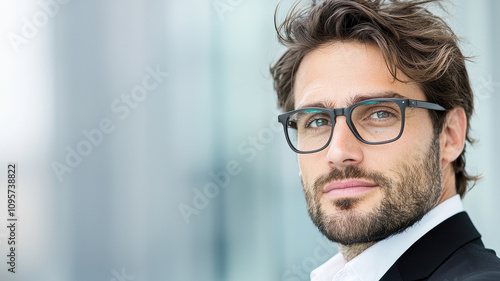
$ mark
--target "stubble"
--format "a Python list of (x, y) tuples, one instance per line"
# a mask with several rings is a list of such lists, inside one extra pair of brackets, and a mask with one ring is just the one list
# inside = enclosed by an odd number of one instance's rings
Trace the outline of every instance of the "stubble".
[[(348, 166), (344, 170), (334, 169), (327, 174), (316, 179), (311, 187), (304, 186), (305, 195), (309, 214), (313, 222), (318, 228), (329, 240), (345, 245), (364, 244), (376, 242), (403, 231), (418, 221), (437, 204), (442, 192), (442, 176), (440, 167), (439, 144), (437, 138), (434, 138), (427, 153), (420, 158), (398, 165), (395, 178), (390, 178), (378, 172), (365, 171), (355, 166)], [(372, 181), (379, 186), (383, 195), (382, 200), (376, 208), (368, 213), (363, 213), (357, 210), (357, 206), (363, 202), (360, 198), (347, 198), (333, 199), (328, 203), (333, 205), (337, 211), (332, 214), (325, 213), (321, 205), (321, 198), (325, 184), (334, 181), (357, 178), (366, 179)]]

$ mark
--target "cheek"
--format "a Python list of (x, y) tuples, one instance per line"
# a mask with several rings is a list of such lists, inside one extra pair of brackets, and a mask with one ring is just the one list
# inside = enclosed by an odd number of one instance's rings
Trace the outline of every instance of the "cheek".
[(378, 146), (374, 146), (370, 149), (366, 149), (367, 158), (366, 156), (365, 159), (374, 159), (380, 165), (379, 168), (384, 170), (384, 167), (391, 167), (398, 163), (407, 163), (427, 152), (432, 142), (434, 135), (432, 122), (428, 113), (424, 110), (420, 111), (415, 111), (407, 114), (403, 133), (397, 141), (391, 143)]
[(305, 157), (302, 155), (298, 155), (298, 162), (300, 171), (300, 175), (303, 182), (304, 188), (309, 185), (308, 174), (309, 176), (309, 167), (310, 165), (308, 159), (307, 161), (307, 157)]
[(374, 146), (372, 149), (367, 149), (365, 152), (365, 160), (362, 168), (368, 171), (378, 172), (383, 174), (384, 176), (393, 177), (400, 165), (411, 162), (415, 157), (415, 151), (418, 151), (417, 144), (418, 140), (400, 138), (400, 139), (392, 143)]
[(306, 187), (307, 186), (311, 186), (316, 178), (327, 173), (329, 168), (328, 163), (326, 160), (326, 156), (321, 151), (317, 153), (309, 154), (298, 154), (298, 160), (299, 168), (301, 173), (301, 177)]

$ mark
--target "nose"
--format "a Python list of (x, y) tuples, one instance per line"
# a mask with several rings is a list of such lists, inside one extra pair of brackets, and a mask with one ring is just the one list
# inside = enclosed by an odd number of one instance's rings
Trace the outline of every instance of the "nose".
[(331, 141), (327, 148), (327, 160), (330, 166), (337, 168), (341, 168), (352, 165), (359, 164), (363, 159), (363, 153), (361, 147), (363, 145), (352, 132), (346, 122), (346, 116), (337, 116)]

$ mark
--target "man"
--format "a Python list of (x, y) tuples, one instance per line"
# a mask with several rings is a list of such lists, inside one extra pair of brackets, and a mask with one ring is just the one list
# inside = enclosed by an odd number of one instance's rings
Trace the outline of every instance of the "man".
[(309, 213), (313, 222), (326, 237), (339, 244), (340, 253), (312, 272), (311, 280), (500, 280), (500, 261), (493, 251), (484, 248), (479, 235), (460, 203), (469, 183), (478, 179), (465, 171), (465, 141), (472, 141), (469, 135), (469, 121), (473, 111), (473, 97), (463, 56), (457, 45), (457, 37), (443, 21), (426, 10), (427, 1), (326, 0), (299, 8), (297, 4), (277, 29), (280, 40), (288, 49), (271, 69), (280, 106), (286, 113), (279, 116), (289, 145), (297, 154)]

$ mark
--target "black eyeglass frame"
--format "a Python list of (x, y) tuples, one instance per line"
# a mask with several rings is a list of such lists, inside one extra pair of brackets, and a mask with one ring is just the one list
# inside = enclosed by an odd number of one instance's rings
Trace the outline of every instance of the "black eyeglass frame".
[[(342, 108), (331, 109), (312, 107), (303, 108), (284, 113), (278, 116), (278, 120), (283, 126), (287, 142), (290, 147), (295, 153), (306, 154), (318, 152), (326, 148), (330, 144), (333, 134), (336, 117), (342, 115), (346, 117), (346, 122), (351, 131), (356, 137), (357, 139), (366, 144), (377, 145), (393, 142), (399, 139), (404, 131), (405, 117), (405, 111), (407, 107), (411, 107), (427, 109), (437, 111), (446, 111), (446, 109), (438, 104), (429, 102), (409, 99), (391, 98), (376, 98), (372, 99), (364, 100), (348, 107)], [(385, 101), (394, 102), (400, 107), (402, 117), (400, 133), (394, 138), (386, 141), (378, 142), (370, 142), (365, 140), (360, 136), (352, 122), (351, 118), (352, 112), (356, 107), (371, 102), (377, 102), (379, 101)], [(323, 112), (327, 113), (332, 121), (332, 127), (329, 138), (325, 145), (318, 149), (310, 151), (300, 151), (296, 149), (290, 140), (287, 128), (290, 115), (303, 110), (320, 110)]]

